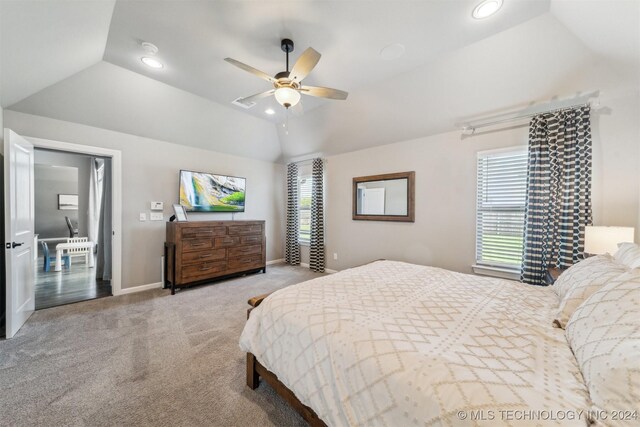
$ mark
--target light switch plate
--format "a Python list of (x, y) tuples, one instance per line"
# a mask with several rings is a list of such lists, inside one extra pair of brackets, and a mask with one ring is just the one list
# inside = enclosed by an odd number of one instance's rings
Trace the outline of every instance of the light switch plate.
[(163, 213), (161, 212), (151, 212), (150, 215), (150, 220), (153, 221), (163, 221), (164, 219)]
[(139, 216), (139, 220), (141, 221), (145, 221), (147, 220), (147, 216), (146, 213), (140, 213)]
[(162, 211), (163, 209), (163, 202), (153, 201), (150, 204), (150, 209), (154, 211)]

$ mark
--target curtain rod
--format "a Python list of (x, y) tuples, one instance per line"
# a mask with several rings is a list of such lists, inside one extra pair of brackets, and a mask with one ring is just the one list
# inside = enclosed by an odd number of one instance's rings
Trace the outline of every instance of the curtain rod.
[(324, 162), (322, 163), (327, 163), (327, 159), (320, 156), (313, 158), (295, 161), (291, 161), (286, 163), (289, 164), (295, 164), (300, 165), (298, 164), (312, 163), (315, 158), (319, 158)]
[(475, 130), (479, 128), (487, 127), (499, 124), (522, 120), (525, 119), (532, 118), (539, 115), (552, 113), (564, 110), (574, 109), (580, 107), (591, 106), (595, 108), (599, 108), (599, 103), (596, 99), (596, 101), (577, 104), (554, 109), (524, 114), (512, 117), (474, 124), (470, 123), (461, 127), (463, 134), (468, 135), (474, 134)]

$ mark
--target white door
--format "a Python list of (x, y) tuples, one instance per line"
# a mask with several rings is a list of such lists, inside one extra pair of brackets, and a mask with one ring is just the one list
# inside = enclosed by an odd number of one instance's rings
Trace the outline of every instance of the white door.
[(6, 277), (6, 338), (13, 337), (33, 312), (35, 307), (34, 262), (34, 252), (38, 250), (34, 245), (34, 148), (32, 144), (11, 130), (4, 129), (5, 211)]

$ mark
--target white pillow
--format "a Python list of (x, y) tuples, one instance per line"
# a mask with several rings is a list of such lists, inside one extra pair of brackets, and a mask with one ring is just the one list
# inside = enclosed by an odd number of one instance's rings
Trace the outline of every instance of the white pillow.
[(590, 276), (613, 266), (613, 257), (607, 254), (603, 254), (587, 258), (573, 265), (563, 272), (555, 282), (552, 288), (562, 301), (569, 290), (577, 284), (582, 282)]
[(556, 317), (553, 323), (560, 328), (564, 328), (575, 310), (588, 298), (594, 293), (612, 280), (628, 271), (626, 266), (617, 262), (609, 255), (600, 256), (589, 258), (576, 264), (562, 274), (558, 280), (564, 279), (562, 283), (564, 295), (560, 303)]
[(637, 425), (638, 420), (632, 418), (614, 419), (612, 414), (624, 415), (624, 412), (640, 414), (640, 270), (633, 270), (620, 276), (594, 293), (575, 311), (566, 328), (566, 336), (578, 363), (596, 410), (606, 410), (610, 417), (604, 422), (608, 425)]
[(619, 262), (626, 265), (631, 268), (640, 268), (640, 246), (634, 243), (618, 243), (618, 249), (614, 255), (614, 258)]

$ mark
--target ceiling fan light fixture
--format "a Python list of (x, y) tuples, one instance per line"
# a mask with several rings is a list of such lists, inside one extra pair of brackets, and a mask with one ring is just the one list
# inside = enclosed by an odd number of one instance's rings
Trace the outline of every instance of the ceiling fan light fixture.
[(473, 18), (480, 20), (491, 16), (497, 12), (501, 8), (503, 4), (503, 0), (484, 0), (479, 4), (475, 7), (472, 13)]
[(279, 104), (280, 104), (286, 108), (289, 108), (297, 105), (301, 97), (300, 93), (296, 90), (289, 87), (281, 87), (275, 90), (274, 95)]

